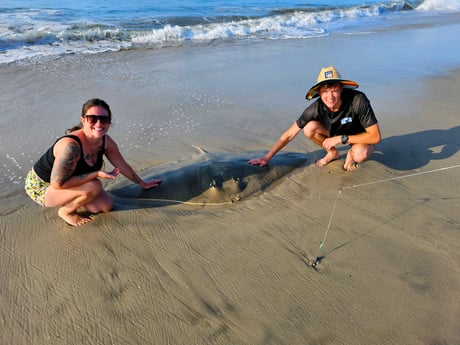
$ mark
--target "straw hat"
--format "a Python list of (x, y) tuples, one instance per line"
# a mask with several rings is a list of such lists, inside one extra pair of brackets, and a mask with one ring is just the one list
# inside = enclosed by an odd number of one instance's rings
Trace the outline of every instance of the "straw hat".
[(349, 80), (342, 79), (340, 73), (336, 70), (334, 66), (330, 66), (325, 68), (322, 68), (317, 78), (316, 84), (310, 88), (306, 95), (306, 99), (311, 100), (311, 99), (319, 96), (318, 90), (321, 85), (325, 83), (334, 82), (340, 82), (344, 88), (348, 88), (353, 89), (358, 87), (359, 85), (357, 82)]

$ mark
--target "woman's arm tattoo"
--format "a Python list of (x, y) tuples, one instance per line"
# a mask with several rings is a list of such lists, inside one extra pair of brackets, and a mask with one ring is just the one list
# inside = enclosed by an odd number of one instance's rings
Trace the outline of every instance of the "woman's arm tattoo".
[(75, 143), (70, 143), (66, 145), (59, 160), (54, 165), (51, 176), (51, 180), (59, 184), (63, 184), (70, 178), (71, 178), (81, 154), (80, 151), (80, 147)]

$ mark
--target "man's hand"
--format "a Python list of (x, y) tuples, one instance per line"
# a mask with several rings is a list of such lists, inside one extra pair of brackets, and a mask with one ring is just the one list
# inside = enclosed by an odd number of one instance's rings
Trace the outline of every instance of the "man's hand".
[(329, 151), (334, 148), (338, 145), (342, 144), (341, 137), (342, 136), (333, 136), (335, 137), (326, 138), (323, 142), (322, 144), (323, 148)]
[(268, 165), (268, 161), (264, 158), (256, 158), (248, 161), (248, 164), (253, 165), (257, 165), (262, 167)]

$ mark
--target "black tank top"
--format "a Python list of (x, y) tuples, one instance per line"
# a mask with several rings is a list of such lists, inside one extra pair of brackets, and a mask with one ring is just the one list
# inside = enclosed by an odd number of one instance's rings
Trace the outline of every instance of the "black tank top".
[(105, 152), (105, 135), (103, 138), (103, 142), (101, 147), (98, 152), (96, 164), (94, 166), (88, 165), (84, 158), (84, 157), (82, 144), (79, 137), (74, 135), (66, 135), (56, 140), (56, 141), (53, 145), (34, 165), (34, 170), (40, 178), (49, 183), (50, 181), (51, 172), (55, 159), (53, 152), (54, 147), (57, 141), (65, 137), (71, 138), (75, 140), (79, 143), (80, 147), (80, 158), (74, 171), (71, 176), (79, 176), (88, 173), (100, 170), (103, 164), (103, 156)]

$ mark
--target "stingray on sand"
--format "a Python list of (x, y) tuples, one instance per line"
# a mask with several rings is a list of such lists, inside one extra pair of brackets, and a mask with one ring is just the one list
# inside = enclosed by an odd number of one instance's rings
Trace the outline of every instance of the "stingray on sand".
[(153, 178), (161, 178), (162, 182), (158, 188), (146, 190), (128, 181), (115, 182), (109, 186), (108, 191), (116, 197), (146, 202), (152, 202), (166, 204), (183, 203), (205, 205), (220, 205), (233, 203), (263, 190), (298, 167), (305, 163), (307, 155), (299, 153), (282, 152), (275, 156), (266, 167), (253, 166), (246, 163), (249, 159), (261, 154), (259, 153), (253, 154), (246, 153), (246, 155), (226, 153), (208, 153), (204, 151), (196, 157), (153, 167), (143, 172), (142, 176), (146, 179)]

